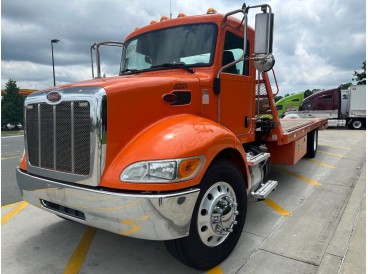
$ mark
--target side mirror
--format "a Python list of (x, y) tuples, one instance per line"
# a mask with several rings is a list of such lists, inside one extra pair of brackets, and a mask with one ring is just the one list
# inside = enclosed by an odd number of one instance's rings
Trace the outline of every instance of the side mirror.
[(273, 33), (273, 23), (274, 15), (270, 13), (259, 13), (261, 14), (256, 14), (255, 27), (255, 44), (254, 53), (257, 55), (267, 55), (272, 53)]
[(263, 72), (269, 71), (275, 65), (275, 60), (272, 54), (273, 34), (273, 21), (274, 17), (272, 13), (267, 13), (263, 12), (265, 13), (256, 14), (255, 29), (255, 46), (254, 53), (256, 58), (255, 59), (254, 64), (257, 70)]

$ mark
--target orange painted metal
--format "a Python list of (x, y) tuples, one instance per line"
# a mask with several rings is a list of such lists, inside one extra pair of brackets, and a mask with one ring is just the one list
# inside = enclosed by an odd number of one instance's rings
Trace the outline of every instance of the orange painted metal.
[(271, 110), (273, 119), (274, 123), (275, 121), (276, 126), (271, 132), (271, 138), (270, 136), (271, 141), (275, 141), (274, 135), (275, 137), (276, 135), (276, 140), (279, 145), (283, 143), (283, 137), (282, 130), (276, 107), (275, 102), (273, 99), (273, 94), (268, 75), (265, 71), (262, 74), (262, 78), (264, 79), (264, 83), (266, 88), (268, 98), (270, 99), (269, 102), (269, 106)]
[(270, 142), (268, 147), (269, 151), (271, 154), (270, 161), (273, 163), (285, 164), (289, 165), (293, 165), (299, 161), (306, 153), (307, 147), (307, 137), (305, 136), (295, 141), (288, 144), (283, 145), (279, 145), (275, 142)]
[[(190, 187), (198, 184), (203, 176), (206, 169), (219, 152), (225, 149), (230, 148), (237, 151), (242, 157), (245, 163), (246, 157), (241, 149), (241, 145), (235, 135), (227, 129), (219, 125), (215, 122), (202, 117), (188, 114), (182, 114), (168, 117), (161, 120), (150, 126), (136, 136), (123, 148), (118, 153), (110, 164), (105, 168), (109, 171), (104, 173), (101, 179), (101, 186), (116, 188), (122, 188), (136, 190), (149, 190), (153, 191), (164, 190), (172, 190)], [(120, 174), (127, 166), (135, 162), (150, 160), (164, 160), (171, 159), (184, 158), (201, 155), (205, 155), (205, 163), (203, 169), (197, 177), (191, 180), (177, 183), (161, 184), (129, 183), (120, 181)]]

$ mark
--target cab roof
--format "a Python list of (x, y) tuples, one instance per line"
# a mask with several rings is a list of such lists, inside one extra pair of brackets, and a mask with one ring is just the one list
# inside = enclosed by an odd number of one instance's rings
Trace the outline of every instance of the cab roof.
[[(127, 36), (124, 40), (128, 40), (134, 37), (144, 33), (160, 29), (176, 26), (200, 23), (210, 23), (221, 24), (225, 16), (224, 14), (220, 14), (216, 13), (217, 14), (208, 14), (189, 16), (164, 20), (165, 21), (149, 24), (146, 26), (138, 28)], [(236, 26), (240, 25), (241, 21), (237, 18), (233, 16), (229, 16), (227, 20), (232, 25)]]

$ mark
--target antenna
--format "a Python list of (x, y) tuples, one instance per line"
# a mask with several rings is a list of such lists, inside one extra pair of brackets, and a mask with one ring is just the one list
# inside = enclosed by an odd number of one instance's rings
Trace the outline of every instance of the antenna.
[(172, 19), (171, 5), (171, 0), (170, 1), (170, 19)]

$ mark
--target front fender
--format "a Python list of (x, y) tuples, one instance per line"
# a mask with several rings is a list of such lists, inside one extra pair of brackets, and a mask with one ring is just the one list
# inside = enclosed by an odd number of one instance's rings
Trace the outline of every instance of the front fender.
[[(110, 165), (105, 168), (100, 185), (105, 187), (123, 189), (135, 190), (158, 191), (175, 190), (190, 187), (199, 184), (208, 166), (218, 153), (227, 148), (237, 149), (244, 157), (244, 153), (240, 149), (239, 142), (235, 135), (227, 129), (213, 121), (209, 120), (205, 118), (187, 114), (182, 114), (169, 117), (159, 121), (144, 130), (123, 148), (114, 158)], [(198, 176), (190, 180), (184, 182), (161, 184), (134, 183), (120, 182), (120, 173), (129, 165), (135, 162), (151, 160), (161, 160), (191, 157), (200, 155), (204, 155), (206, 159), (204, 166)]]

